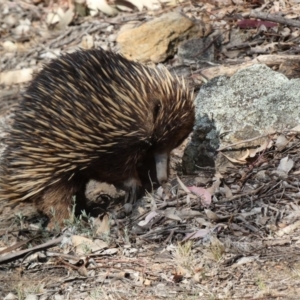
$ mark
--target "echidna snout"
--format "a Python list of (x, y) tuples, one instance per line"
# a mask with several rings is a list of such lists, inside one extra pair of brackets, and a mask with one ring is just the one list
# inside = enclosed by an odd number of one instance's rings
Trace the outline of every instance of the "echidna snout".
[(153, 155), (155, 156), (156, 171), (158, 183), (162, 185), (163, 184), (167, 181), (168, 177), (168, 165), (169, 155), (166, 153), (161, 153)]

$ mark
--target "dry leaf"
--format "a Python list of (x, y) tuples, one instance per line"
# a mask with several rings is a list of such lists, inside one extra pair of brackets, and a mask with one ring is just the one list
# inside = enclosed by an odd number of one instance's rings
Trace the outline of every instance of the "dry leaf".
[(85, 266), (86, 265), (82, 265), (82, 266), (78, 268), (78, 271), (79, 275), (86, 277), (88, 276), (88, 272)]
[(255, 157), (256, 154), (264, 151), (267, 149), (268, 149), (273, 146), (273, 141), (267, 140), (267, 139), (260, 145), (261, 146), (255, 149), (251, 149), (250, 152), (249, 158), (250, 157)]
[(167, 219), (168, 217), (168, 219), (177, 221), (182, 222), (182, 219), (176, 214), (176, 210), (174, 209), (169, 209), (168, 212), (167, 210), (165, 214), (164, 214)]
[(19, 36), (23, 36), (28, 34), (30, 32), (31, 26), (31, 21), (28, 19), (24, 19), (26, 20), (20, 20), (20, 25), (19, 25), (15, 28), (11, 31), (13, 31), (15, 35)]
[(206, 209), (204, 210), (207, 216), (210, 220), (217, 221), (219, 218), (216, 213), (215, 213), (208, 209)]
[(56, 11), (49, 13), (46, 18), (46, 22), (48, 26), (53, 28), (53, 27), (57, 29), (63, 29), (67, 27), (72, 21), (75, 14), (74, 11), (74, 7), (70, 7), (67, 11), (64, 12), (59, 6)]
[(211, 198), (212, 196), (208, 190), (204, 188), (193, 186), (192, 187), (188, 187), (189, 191), (190, 191), (197, 195), (201, 197), (201, 203), (205, 206), (209, 206), (211, 203)]
[(199, 225), (199, 227), (208, 227), (212, 226), (212, 223), (208, 221), (203, 218), (196, 218), (195, 220)]
[(86, 35), (82, 38), (81, 43), (81, 48), (86, 49), (90, 49), (94, 47), (94, 37), (91, 35)]
[(287, 140), (285, 136), (281, 134), (281, 135), (278, 136), (275, 144), (278, 150), (278, 151), (282, 151), (284, 148), (285, 150), (285, 148), (289, 141)]
[(141, 11), (145, 8), (149, 10), (156, 10), (162, 8), (162, 3), (167, 6), (178, 6), (179, 3), (185, 1), (183, 0), (116, 0), (112, 0), (107, 3), (111, 4), (113, 3), (119, 10), (124, 11), (131, 11), (136, 8), (140, 11)]
[(188, 194), (190, 193), (190, 191), (188, 187), (186, 187), (186, 185), (180, 180), (178, 176), (176, 176), (178, 182), (181, 188)]
[(109, 248), (111, 249), (107, 249), (101, 252), (102, 256), (103, 255), (111, 256), (116, 254), (120, 251), (116, 248)]
[(224, 183), (225, 196), (227, 199), (231, 199), (233, 195), (231, 189), (225, 184)]
[(294, 132), (300, 133), (300, 124), (295, 127), (290, 130), (292, 131), (296, 131)]
[(300, 227), (300, 221), (299, 221), (295, 222), (295, 223), (285, 227), (286, 228), (284, 228), (280, 230), (276, 233), (278, 236), (282, 236), (286, 234), (289, 234)]
[[(161, 8), (161, 3), (165, 2), (172, 2), (169, 0), (127, 0), (125, 1), (120, 1), (121, 6), (125, 6), (131, 8), (132, 8), (131, 5), (127, 5), (130, 4), (131, 4), (137, 8), (138, 8), (139, 12), (143, 10), (143, 8), (147, 8), (149, 10), (153, 10)], [(119, 1), (115, 1), (117, 5), (119, 5)], [(127, 4), (125, 3), (128, 2)]]
[(144, 227), (154, 218), (157, 216), (159, 216), (159, 214), (157, 212), (153, 211), (151, 211), (145, 218), (145, 220), (140, 221), (138, 224), (139, 226)]
[(116, 8), (112, 7), (113, 6), (108, 5), (106, 0), (86, 0), (86, 4), (90, 11), (90, 15), (92, 16), (96, 16), (98, 13), (98, 11), (100, 11), (110, 16), (116, 15), (117, 13), (117, 12)]
[(247, 149), (242, 157), (241, 157), (237, 159), (242, 162), (247, 161), (245, 160), (249, 157), (250, 153), (249, 149)]
[[(241, 164), (245, 164), (248, 163), (244, 160), (243, 162), (241, 159), (237, 159), (231, 158), (223, 153), (221, 151), (220, 153), (227, 158), (230, 162), (235, 163)], [(248, 154), (249, 156), (249, 153)]]
[(24, 69), (4, 72), (0, 73), (0, 85), (9, 85), (22, 83), (27, 82), (32, 80), (33, 69), (31, 68), (22, 68)]
[(278, 171), (282, 171), (286, 173), (287, 175), (291, 169), (292, 169), (294, 165), (294, 161), (287, 156), (283, 158), (280, 161), (279, 165), (277, 169)]
[(237, 261), (238, 262), (231, 266), (234, 268), (238, 267), (238, 266), (252, 262), (258, 259), (259, 257), (257, 254), (256, 256), (244, 257), (243, 257)]
[(184, 209), (177, 211), (176, 210), (176, 215), (182, 219), (194, 218), (202, 215), (202, 213), (198, 211), (190, 209), (191, 208), (184, 208)]
[(214, 195), (219, 189), (221, 182), (220, 178), (223, 178), (217, 175), (219, 174), (215, 174), (215, 177), (213, 178), (214, 182), (213, 182), (212, 186), (206, 189), (211, 195)]
[(80, 236), (73, 235), (71, 239), (72, 241), (72, 243), (75, 248), (76, 253), (79, 255), (85, 255), (88, 253), (89, 253), (101, 250), (108, 247), (107, 243), (106, 243), (101, 240), (97, 240), (93, 241), (90, 239)]
[(197, 239), (206, 237), (210, 232), (210, 230), (206, 229), (199, 229), (199, 230), (192, 233), (187, 234), (185, 238), (182, 241), (182, 242), (193, 239)]
[(18, 46), (17, 43), (13, 42), (9, 40), (7, 40), (2, 43), (3, 50), (5, 50), (7, 52), (14, 52), (18, 50)]
[(151, 286), (152, 282), (150, 281), (152, 280), (146, 279), (143, 281), (143, 285), (146, 286)]
[(115, 0), (114, 2), (115, 6), (119, 9), (117, 10), (124, 11), (132, 11), (136, 8), (130, 1), (126, 0)]
[(198, 272), (194, 274), (193, 279), (194, 282), (199, 283), (203, 280), (203, 274), (199, 272)]
[(96, 234), (99, 235), (103, 233), (107, 234), (108, 233), (110, 232), (110, 226), (109, 217), (108, 215), (104, 215), (103, 219), (101, 221), (98, 217), (95, 221), (94, 225), (96, 229)]
[(15, 300), (20, 299), (12, 293), (8, 293), (5, 297), (4, 300)]

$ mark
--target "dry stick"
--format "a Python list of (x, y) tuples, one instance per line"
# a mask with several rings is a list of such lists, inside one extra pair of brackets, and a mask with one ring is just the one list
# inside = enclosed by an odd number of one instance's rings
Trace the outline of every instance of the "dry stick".
[(247, 192), (247, 193), (235, 195), (230, 198), (225, 200), (221, 200), (217, 202), (217, 204), (221, 204), (225, 203), (238, 199), (242, 197), (253, 195), (255, 195), (266, 186), (264, 185), (263, 185), (258, 188), (254, 190)]
[(272, 14), (264, 13), (256, 11), (251, 11), (249, 15), (249, 17), (257, 18), (259, 19), (271, 21), (286, 25), (300, 28), (300, 21), (293, 20), (282, 17), (281, 16)]
[(248, 47), (252, 47), (257, 45), (260, 44), (261, 44), (265, 41), (261, 39), (262, 40), (259, 40), (251, 42), (247, 42), (234, 45), (230, 45), (225, 47), (226, 50), (241, 49)]
[(17, 243), (12, 246), (8, 247), (1, 251), (0, 250), (0, 255), (10, 252), (18, 248), (19, 248), (35, 239), (36, 238), (40, 236), (38, 235), (34, 237), (27, 240), (23, 241)]
[(0, 264), (5, 263), (7, 263), (16, 259), (18, 259), (22, 257), (31, 252), (34, 252), (42, 250), (47, 248), (52, 247), (58, 244), (62, 241), (63, 237), (63, 236), (60, 237), (49, 241), (41, 245), (36, 246), (29, 249), (24, 250), (11, 254), (5, 256), (0, 258)]
[(225, 149), (227, 149), (237, 145), (243, 144), (249, 142), (262, 138), (269, 136), (271, 134), (265, 134), (267, 135), (263, 135), (256, 137), (241, 141), (225, 146), (218, 149), (217, 150), (217, 151), (221, 151)]
[(218, 149), (217, 150), (217, 151), (221, 151), (226, 149), (231, 148), (234, 146), (246, 143), (259, 139), (272, 135), (280, 133), (299, 133), (299, 131), (297, 130), (289, 129), (285, 129), (281, 131), (276, 131), (268, 133), (264, 135), (259, 136), (245, 140), (230, 144), (231, 145), (224, 146)]

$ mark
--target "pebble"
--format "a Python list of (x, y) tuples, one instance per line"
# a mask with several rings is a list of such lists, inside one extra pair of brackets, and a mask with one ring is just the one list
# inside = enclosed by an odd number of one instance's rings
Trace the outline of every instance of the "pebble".
[(30, 294), (26, 296), (25, 300), (38, 300), (38, 296), (34, 294)]
[(4, 297), (4, 300), (14, 300), (19, 298), (12, 293), (10, 293)]
[(112, 32), (114, 30), (114, 26), (113, 25), (109, 25), (106, 29), (107, 32)]

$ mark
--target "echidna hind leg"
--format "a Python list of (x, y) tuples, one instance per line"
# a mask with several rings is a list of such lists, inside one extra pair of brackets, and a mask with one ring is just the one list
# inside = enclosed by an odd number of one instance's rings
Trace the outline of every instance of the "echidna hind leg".
[(75, 215), (78, 215), (81, 211), (86, 209), (85, 186), (85, 182), (79, 182), (71, 181), (63, 182), (63, 181), (47, 188), (40, 197), (36, 199), (36, 205), (39, 211), (47, 215), (51, 222), (47, 227), (52, 228), (57, 225), (63, 226), (65, 219), (69, 219), (72, 213), (73, 205), (75, 203)]

